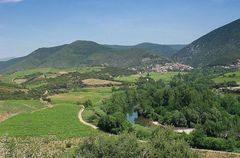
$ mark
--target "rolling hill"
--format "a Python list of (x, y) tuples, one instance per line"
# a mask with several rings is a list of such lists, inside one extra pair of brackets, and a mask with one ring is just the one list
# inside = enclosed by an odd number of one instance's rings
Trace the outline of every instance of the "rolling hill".
[(237, 59), (240, 59), (240, 19), (237, 20), (217, 29), (207, 34), (193, 42), (189, 45), (184, 48), (174, 55), (174, 59), (180, 62), (182, 62), (186, 64), (189, 64), (195, 67), (211, 66), (222, 65), (228, 65), (233, 63), (237, 61)]
[(32, 68), (52, 67), (57, 68), (62, 68), (83, 66), (100, 65), (105, 65), (117, 67), (126, 67), (144, 64), (146, 62), (150, 63), (155, 61), (162, 62), (166, 61), (166, 59), (157, 55), (153, 50), (144, 48), (137, 48), (133, 47), (122, 49), (113, 48), (90, 41), (74, 41), (76, 42), (55, 47), (47, 48), (41, 48), (26, 56), (25, 57), (17, 58), (4, 62), (0, 62), (0, 72), (4, 72), (15, 71)]

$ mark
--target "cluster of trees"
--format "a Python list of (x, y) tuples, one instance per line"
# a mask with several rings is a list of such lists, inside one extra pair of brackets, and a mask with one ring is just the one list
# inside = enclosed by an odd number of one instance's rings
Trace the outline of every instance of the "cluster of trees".
[[(221, 142), (225, 143), (225, 140), (238, 140), (240, 131), (240, 97), (230, 94), (221, 94), (211, 88), (215, 85), (209, 77), (199, 73), (192, 73), (187, 75), (178, 75), (175, 77), (167, 84), (162, 81), (155, 81), (150, 78), (140, 78), (135, 87), (130, 87), (126, 86), (119, 91), (113, 94), (112, 98), (105, 103), (106, 106), (103, 110), (110, 115), (117, 112), (128, 113), (129, 109), (138, 112), (138, 114), (147, 118), (157, 121), (162, 124), (168, 125), (172, 125), (176, 127), (185, 127), (194, 128), (199, 124), (203, 132), (204, 136), (206, 137), (205, 142)], [(207, 145), (208, 143), (203, 143), (198, 146), (206, 146), (208, 148), (216, 148)], [(226, 148), (221, 146), (217, 149), (227, 150)], [(211, 139), (207, 137), (214, 137), (218, 139)], [(229, 151), (234, 148), (227, 147)], [(197, 143), (193, 145), (198, 147)]]
[(25, 92), (20, 89), (21, 88), (16, 85), (4, 83), (0, 81), (0, 100), (14, 99), (18, 100), (16, 99), (26, 99), (28, 98)]
[(189, 142), (192, 147), (198, 148), (202, 148), (214, 150), (234, 151), (238, 148), (240, 147), (240, 142), (237, 140), (232, 136), (228, 136), (228, 138), (226, 139), (224, 138), (208, 137), (204, 131), (201, 127), (199, 127), (190, 135), (185, 138), (189, 138), (185, 140)]
[(131, 123), (128, 122), (124, 113), (120, 112), (117, 112), (112, 115), (105, 115), (101, 117), (98, 123), (98, 127), (102, 130), (110, 133), (117, 134), (118, 134), (124, 131), (129, 131), (133, 128), (132, 127)]
[(92, 137), (88, 139), (84, 140), (84, 141), (78, 148), (75, 153), (75, 157), (115, 157), (122, 157), (133, 158), (137, 157), (144, 158), (160, 158), (158, 157), (171, 158), (175, 157), (182, 158), (191, 158), (193, 157), (198, 158), (199, 156), (191, 150), (188, 144), (184, 140), (177, 138), (171, 130), (164, 130), (159, 128), (154, 130), (149, 141), (139, 141), (133, 134), (129, 134), (125, 133), (121, 135), (117, 136), (105, 137)]
[(8, 91), (0, 90), (0, 100), (19, 100), (28, 99), (27, 94), (26, 96), (25, 92), (19, 90), (12, 92)]

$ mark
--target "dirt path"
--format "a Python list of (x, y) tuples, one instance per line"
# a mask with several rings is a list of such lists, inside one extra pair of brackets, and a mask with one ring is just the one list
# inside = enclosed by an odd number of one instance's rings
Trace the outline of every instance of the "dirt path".
[(84, 112), (85, 108), (82, 104), (82, 107), (78, 114), (79, 121), (85, 125), (86, 125), (94, 129), (98, 129), (99, 128), (94, 125), (86, 122), (85, 122), (82, 117), (82, 113)]
[(240, 158), (240, 153), (228, 152), (222, 151), (210, 150), (202, 149), (198, 149), (192, 148), (192, 150), (197, 152), (198, 153), (202, 154), (204, 157), (209, 158)]
[[(191, 133), (196, 129), (192, 128), (174, 128), (174, 130), (173, 128), (174, 132), (179, 133), (184, 133), (189, 134)], [(167, 127), (163, 125), (156, 121), (155, 121), (151, 123), (154, 125), (159, 126), (160, 126), (164, 128), (165, 128)]]

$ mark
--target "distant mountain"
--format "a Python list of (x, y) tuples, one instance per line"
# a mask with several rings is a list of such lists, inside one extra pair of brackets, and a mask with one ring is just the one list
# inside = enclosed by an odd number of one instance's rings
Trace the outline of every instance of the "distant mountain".
[(47, 48), (42, 48), (38, 49), (32, 53), (25, 57), (17, 58), (4, 62), (0, 62), (0, 71), (2, 72), (15, 71), (24, 69), (44, 67), (53, 67), (62, 68), (83, 66), (96, 65), (106, 65), (118, 67), (125, 67), (139, 65), (149, 62), (149, 63), (158, 61), (159, 62), (163, 62), (167, 60), (155, 54), (152, 50), (143, 48), (131, 47), (132, 48), (121, 49), (113, 48), (90, 41), (77, 41), (70, 44), (67, 44), (55, 47)]
[(14, 57), (7, 57), (5, 58), (0, 58), (0, 62), (2, 61), (6, 61), (16, 58)]
[(105, 45), (111, 48), (118, 49), (122, 50), (132, 48), (141, 48), (148, 49), (152, 51), (156, 54), (158, 54), (164, 57), (170, 57), (175, 54), (180, 50), (186, 46), (187, 45), (163, 45), (159, 44), (149, 43), (145, 42), (147, 43), (142, 43), (137, 45), (131, 46), (114, 45)]
[(149, 43), (142, 43), (137, 45), (134, 47), (139, 48), (145, 48), (150, 49), (155, 52), (161, 55), (166, 57), (170, 57), (176, 53), (181, 49), (185, 47), (187, 45), (164, 45)]
[(174, 56), (175, 59), (181, 62), (197, 67), (207, 66), (224, 65), (228, 65), (233, 63), (237, 61), (237, 59), (240, 59), (240, 19), (217, 29), (211, 32), (200, 38), (184, 48), (176, 54)]

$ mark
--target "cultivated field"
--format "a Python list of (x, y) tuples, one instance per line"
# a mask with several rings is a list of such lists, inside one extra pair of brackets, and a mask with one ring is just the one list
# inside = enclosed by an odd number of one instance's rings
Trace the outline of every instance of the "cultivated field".
[(83, 84), (87, 85), (88, 86), (97, 86), (112, 85), (119, 85), (122, 83), (118, 82), (106, 80), (96, 79), (84, 79), (86, 80), (82, 80)]
[(0, 135), (2, 136), (6, 135), (11, 136), (19, 136), (23, 137), (28, 136), (55, 136), (60, 138), (81, 137), (93, 135), (97, 135), (98, 131), (80, 123), (78, 117), (78, 113), (80, 109), (80, 106), (69, 104), (71, 105), (65, 104), (67, 105), (62, 105), (51, 108), (46, 109), (32, 113), (23, 113), (10, 118), (7, 120), (1, 123), (0, 130)]
[(4, 120), (13, 115), (25, 112), (31, 112), (47, 107), (47, 106), (39, 101), (31, 100), (7, 100), (5, 101), (0, 101), (0, 122)]
[(80, 103), (84, 103), (85, 101), (90, 100), (94, 103), (92, 104), (98, 104), (104, 98), (106, 98), (110, 96), (111, 94), (111, 87), (94, 87), (90, 88), (81, 88), (76, 91), (68, 92), (70, 93), (65, 93), (57, 95), (50, 96), (51, 99), (53, 104), (67, 104), (65, 103), (75, 104), (78, 102)]
[[(133, 75), (129, 76), (124, 76), (116, 77), (115, 80), (120, 81), (131, 82), (135, 82), (141, 77), (150, 77), (155, 80), (160, 80), (160, 79), (164, 81), (165, 82), (167, 82), (173, 78), (171, 77), (173, 77), (181, 72), (167, 72), (163, 73), (153, 72), (149, 72), (151, 73), (146, 73)], [(183, 74), (182, 71), (181, 74)]]

